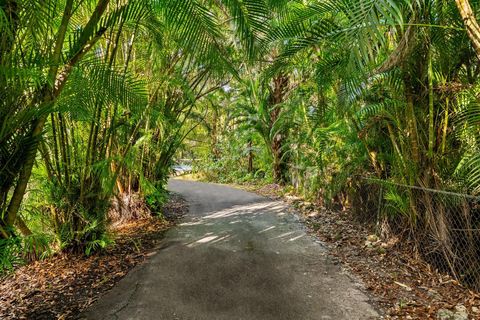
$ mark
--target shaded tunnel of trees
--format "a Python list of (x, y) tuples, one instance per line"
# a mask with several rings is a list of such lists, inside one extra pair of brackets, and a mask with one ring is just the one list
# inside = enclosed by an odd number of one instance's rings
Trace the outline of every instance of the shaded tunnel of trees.
[(473, 273), (480, 267), (480, 211), (476, 200), (480, 190), (480, 107), (479, 98), (480, 52), (479, 1), (395, 0), (181, 0), (70, 0), (54, 1), (0, 0), (0, 271), (5, 272), (17, 266), (19, 259), (28, 262), (60, 251), (90, 254), (111, 244), (106, 230), (111, 222), (141, 218), (132, 208), (136, 202), (144, 202), (155, 215), (168, 196), (165, 188), (173, 166), (183, 158), (193, 159), (193, 169), (212, 181), (278, 183), (325, 207), (351, 209), (360, 220), (384, 226), (378, 233), (402, 235), (417, 242), (423, 255), (467, 283), (478, 286), (480, 276)]

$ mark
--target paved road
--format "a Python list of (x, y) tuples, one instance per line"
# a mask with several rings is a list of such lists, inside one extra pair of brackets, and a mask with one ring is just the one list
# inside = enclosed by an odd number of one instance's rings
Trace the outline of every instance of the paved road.
[(378, 315), (354, 281), (329, 261), (324, 248), (307, 235), (301, 225), (281, 202), (272, 201), (254, 194), (223, 186), (178, 180), (171, 180), (168, 189), (182, 194), (190, 204), (190, 213), (180, 225), (167, 233), (163, 248), (145, 263), (133, 270), (82, 317), (89, 319), (113, 319), (246, 320), (257, 320), (376, 319)]

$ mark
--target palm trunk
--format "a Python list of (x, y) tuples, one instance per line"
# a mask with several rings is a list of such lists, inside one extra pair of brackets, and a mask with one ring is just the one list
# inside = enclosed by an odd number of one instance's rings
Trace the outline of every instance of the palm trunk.
[(15, 224), (18, 229), (22, 234), (24, 236), (28, 236), (32, 235), (32, 232), (25, 223), (20, 217), (17, 217), (16, 220)]
[[(12, 228), (17, 219), (17, 214), (24, 196), (36, 157), (40, 137), (46, 120), (45, 115), (33, 122), (30, 138), (31, 143), (28, 147), (20, 172), (18, 180), (8, 206), (5, 219), (7, 228)], [(53, 65), (50, 69), (49, 74), (49, 78), (55, 80), (62, 49), (68, 25), (72, 12), (73, 4), (73, 0), (68, 0), (66, 4), (62, 20), (57, 37), (54, 50), (52, 57)], [(40, 98), (38, 101), (44, 104), (48, 104), (53, 101), (53, 97), (49, 91), (49, 86), (45, 86), (40, 93)]]
[(442, 150), (442, 154), (446, 153), (445, 152), (446, 146), (447, 133), (449, 121), (449, 99), (447, 96), (445, 103), (445, 111), (444, 109), (445, 114), (443, 123), (442, 134), (442, 144), (441, 142)]
[(53, 146), (53, 151), (56, 174), (58, 180), (61, 184), (62, 179), (61, 175), (60, 160), (59, 155), (58, 140), (57, 127), (55, 114), (53, 114), (49, 117), (51, 117), (52, 134)]
[[(271, 108), (270, 113), (270, 134), (274, 128), (275, 124), (279, 119), (282, 111), (279, 105), (284, 101), (289, 81), (289, 78), (283, 74), (279, 74), (276, 78), (273, 79), (273, 87), (271, 91), (268, 103)], [(278, 183), (283, 184), (287, 182), (287, 164), (284, 155), (284, 150), (285, 137), (282, 131), (281, 133), (275, 133), (270, 143), (271, 144), (270, 148), (272, 152), (273, 160), (273, 170), (274, 180)]]
[(250, 139), (249, 138), (248, 145), (248, 171), (249, 173), (253, 173), (253, 159), (254, 157), (252, 148), (253, 148), (252, 140)]
[(468, 0), (455, 0), (458, 9), (466, 27), (467, 33), (472, 43), (476, 53), (480, 59), (480, 27), (475, 17), (474, 13), (470, 4)]
[(274, 178), (275, 182), (281, 184), (285, 184), (287, 181), (287, 165), (284, 159), (284, 154), (283, 150), (284, 140), (281, 134), (277, 134), (274, 138), (272, 145), (272, 150), (274, 159), (273, 160), (273, 166)]
[[(405, 85), (406, 101), (406, 119), (407, 123), (408, 133), (412, 155), (413, 164), (417, 166), (420, 164), (421, 158), (420, 153), (419, 140), (417, 126), (417, 122), (415, 112), (415, 105), (414, 107), (415, 102), (414, 93), (410, 81), (406, 81)], [(414, 181), (410, 181), (411, 183)]]
[(68, 134), (66, 130), (66, 126), (64, 117), (60, 114), (58, 116), (60, 135), (60, 148), (62, 157), (62, 161), (63, 169), (65, 177), (65, 185), (69, 187), (70, 181), (70, 164), (69, 151), (68, 138)]
[(433, 77), (433, 69), (432, 62), (431, 49), (430, 49), (428, 65), (428, 76), (429, 98), (429, 109), (428, 142), (428, 157), (431, 165), (433, 161), (434, 151), (434, 147), (436, 139), (435, 136), (435, 130), (434, 125), (435, 125), (434, 102)]
[[(89, 33), (83, 32), (80, 37), (79, 42), (79, 50), (69, 61), (62, 71), (58, 74), (60, 58), (69, 22), (72, 14), (73, 0), (68, 0), (66, 4), (62, 20), (57, 37), (52, 57), (53, 64), (49, 71), (49, 78), (54, 85), (53, 89), (50, 84), (44, 86), (38, 93), (37, 97), (31, 103), (32, 106), (39, 105), (47, 106), (54, 103), (62, 91), (75, 64), (92, 48), (95, 43), (106, 30), (99, 30), (95, 38), (90, 39)], [(27, 148), (16, 185), (8, 206), (5, 216), (6, 229), (12, 228), (16, 221), (19, 210), (30, 178), (44, 126), (48, 116), (43, 116), (33, 121), (32, 125), (32, 129), (29, 137), (31, 142)], [(87, 30), (91, 30), (97, 25), (110, 0), (100, 0), (85, 28)]]
[(402, 153), (399, 147), (395, 137), (393, 129), (390, 123), (387, 123), (387, 128), (391, 142), (399, 158), (402, 168), (404, 172), (404, 176), (402, 177), (406, 177), (408, 173), (407, 171), (407, 167)]
[(46, 121), (46, 117), (42, 117), (34, 122), (33, 129), (30, 137), (32, 142), (28, 147), (23, 165), (15, 188), (6, 213), (6, 223), (8, 227), (13, 226), (17, 218), (17, 214), (24, 196), (32, 170), (34, 164), (41, 135), (44, 125)]

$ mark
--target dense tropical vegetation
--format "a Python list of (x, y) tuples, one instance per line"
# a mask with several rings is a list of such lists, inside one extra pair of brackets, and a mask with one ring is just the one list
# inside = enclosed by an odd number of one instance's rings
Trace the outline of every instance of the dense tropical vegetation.
[[(480, 15), (479, 1), (413, 0), (181, 0), (110, 1), (106, 0), (1, 0), (0, 5), (0, 237), (0, 268), (12, 268), (19, 259), (36, 259), (57, 250), (91, 253), (109, 244), (108, 222), (139, 218), (130, 208), (134, 202), (142, 201), (156, 214), (166, 196), (165, 185), (176, 158), (186, 154), (197, 159), (196, 166), (209, 179), (228, 182), (263, 181), (285, 185), (325, 206), (353, 207), (363, 218), (381, 222), (389, 231), (415, 238), (428, 231), (436, 237), (436, 253), (452, 252), (457, 237), (447, 231), (460, 203), (434, 202), (432, 194), (414, 192), (405, 185), (477, 196), (480, 191), (479, 120), (480, 28), (474, 16)], [(462, 220), (455, 228), (476, 229), (480, 222), (476, 209), (462, 209)], [(478, 255), (478, 234), (468, 235), (469, 255)], [(380, 196), (384, 207), (373, 206)]]
[[(1, 67), (0, 162), (0, 228), (2, 269), (11, 267), (18, 257), (35, 259), (54, 249), (89, 253), (108, 244), (106, 225), (109, 221), (135, 218), (129, 208), (133, 201), (145, 201), (155, 214), (165, 197), (164, 188), (175, 152), (191, 128), (191, 119), (201, 116), (196, 108), (197, 103), (217, 90), (235, 73), (235, 49), (231, 40), (236, 33), (241, 34), (245, 49), (249, 51), (252, 43), (240, 3), (230, 1), (208, 8), (198, 1), (25, 1), (7, 0), (0, 3), (0, 25), (2, 37), (0, 52)], [(226, 25), (219, 22), (230, 12), (236, 19)]]
[(478, 284), (478, 226), (478, 209), (465, 194), (477, 196), (479, 191), (478, 122), (478, 27), (477, 20), (479, 5), (476, 1), (391, 1), (345, 0), (341, 1), (292, 1), (286, 4), (286, 10), (272, 15), (266, 32), (261, 38), (256, 63), (243, 69), (240, 80), (231, 81), (231, 91), (217, 93), (217, 101), (203, 127), (197, 128), (195, 140), (209, 141), (198, 149), (199, 168), (209, 179), (230, 182), (258, 181), (282, 184), (326, 207), (353, 209), (359, 219), (377, 223), (379, 232), (385, 235), (400, 234), (415, 241), (420, 252), (438, 267), (468, 282)]

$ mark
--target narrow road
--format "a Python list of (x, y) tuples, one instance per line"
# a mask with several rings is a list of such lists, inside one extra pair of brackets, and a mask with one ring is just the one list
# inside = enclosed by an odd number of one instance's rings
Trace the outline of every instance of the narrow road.
[(180, 225), (167, 233), (163, 248), (146, 262), (132, 271), (115, 287), (98, 301), (82, 318), (87, 319), (102, 319), (231, 320), (259, 320), (376, 319), (378, 315), (359, 286), (337, 266), (330, 262), (325, 249), (306, 233), (293, 214), (288, 213), (284, 204), (243, 191), (224, 186), (178, 180), (170, 180), (169, 190), (182, 194), (189, 203), (190, 213)]

